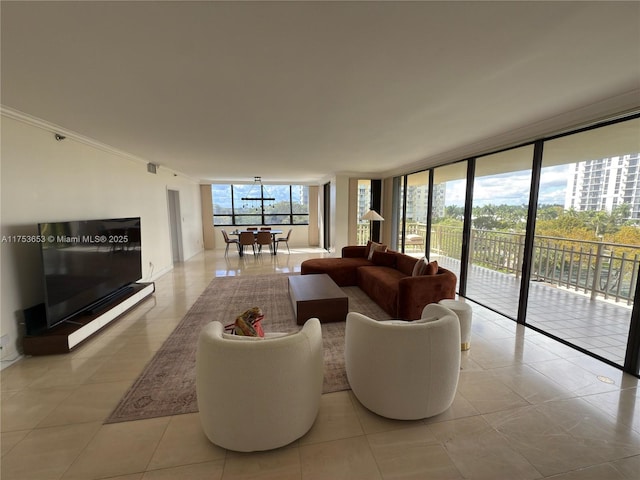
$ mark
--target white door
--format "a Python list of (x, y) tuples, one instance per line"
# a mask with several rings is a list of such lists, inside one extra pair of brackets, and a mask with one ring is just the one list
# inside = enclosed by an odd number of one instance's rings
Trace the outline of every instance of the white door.
[(181, 233), (181, 219), (180, 206), (179, 191), (175, 190), (168, 190), (168, 204), (171, 240), (173, 263), (182, 262), (183, 260), (182, 231)]

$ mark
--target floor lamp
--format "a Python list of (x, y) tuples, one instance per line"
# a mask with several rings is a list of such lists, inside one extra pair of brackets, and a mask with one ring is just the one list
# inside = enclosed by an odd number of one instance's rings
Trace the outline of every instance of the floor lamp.
[[(374, 210), (370, 209), (362, 216), (363, 221), (364, 220), (368, 220), (370, 223), (370, 240), (373, 241), (372, 222), (377, 221), (384, 221), (384, 218)], [(378, 241), (378, 239), (375, 240)]]

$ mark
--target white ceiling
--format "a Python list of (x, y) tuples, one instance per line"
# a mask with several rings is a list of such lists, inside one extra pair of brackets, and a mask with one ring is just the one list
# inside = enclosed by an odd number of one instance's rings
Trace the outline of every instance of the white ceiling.
[(604, 114), (640, 106), (640, 2), (162, 2), (17, 2), (1, 1), (1, 100), (4, 108), (31, 116), (202, 181), (252, 181), (257, 174), (266, 182), (319, 182), (339, 172), (375, 176), (406, 172), (522, 140)]

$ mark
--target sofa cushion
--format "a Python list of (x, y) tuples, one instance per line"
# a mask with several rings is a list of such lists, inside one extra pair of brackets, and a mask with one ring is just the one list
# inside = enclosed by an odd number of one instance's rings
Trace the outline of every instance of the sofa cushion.
[(376, 251), (384, 252), (387, 250), (387, 246), (383, 244), (375, 242), (369, 241), (368, 241), (366, 249), (366, 257), (368, 260), (372, 260), (373, 254)]
[(370, 266), (374, 264), (363, 257), (356, 257), (354, 258), (327, 258), (309, 259), (302, 262), (301, 267), (301, 274), (328, 274), (333, 281), (339, 286), (356, 286), (358, 281), (357, 272), (357, 268), (361, 266)]
[(428, 262), (427, 261), (425, 257), (421, 257), (415, 264), (412, 270), (412, 272), (411, 276), (420, 276), (424, 274), (427, 269)]
[(388, 251), (383, 252), (381, 251), (375, 251), (372, 257), (372, 261), (375, 265), (380, 266), (384, 266), (392, 268), (396, 268), (396, 254)]
[(346, 246), (342, 248), (341, 254), (342, 258), (366, 258), (368, 254), (367, 246), (363, 245), (357, 245), (355, 246)]
[(357, 269), (358, 279), (358, 286), (384, 310), (394, 317), (397, 313), (397, 307), (399, 284), (400, 279), (406, 276), (394, 268), (379, 266), (365, 266)]
[(413, 271), (414, 266), (418, 260), (417, 258), (406, 255), (401, 253), (397, 253), (396, 262), (396, 269), (403, 273), (406, 276), (411, 276)]
[(436, 303), (445, 298), (455, 298), (456, 285), (457, 281), (456, 275), (450, 271), (440, 267), (436, 275), (424, 275), (415, 277), (407, 276), (399, 280), (398, 314), (396, 318), (407, 320), (413, 320), (421, 318), (422, 312), (425, 306), (431, 303)]
[(433, 275), (437, 274), (439, 267), (437, 261), (433, 261), (429, 263), (428, 263), (425, 270), (424, 275)]

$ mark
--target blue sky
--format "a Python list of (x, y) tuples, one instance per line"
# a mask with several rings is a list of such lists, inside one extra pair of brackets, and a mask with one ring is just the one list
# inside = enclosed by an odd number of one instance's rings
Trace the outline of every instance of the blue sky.
[[(485, 177), (476, 178), (474, 184), (474, 206), (481, 206), (489, 204), (498, 205), (504, 204), (511, 205), (520, 205), (528, 203), (531, 177), (530, 171), (519, 171)], [(539, 198), (539, 204), (557, 204), (564, 205), (567, 183), (573, 164), (542, 168)], [(465, 180), (447, 182), (446, 197), (446, 205), (464, 205), (465, 193)]]

